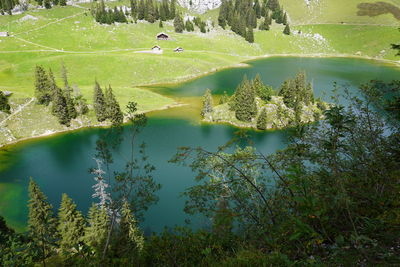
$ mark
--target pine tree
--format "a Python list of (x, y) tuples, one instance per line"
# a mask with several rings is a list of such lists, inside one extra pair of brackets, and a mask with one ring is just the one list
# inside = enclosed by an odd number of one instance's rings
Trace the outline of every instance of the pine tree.
[(113, 125), (119, 125), (123, 123), (123, 114), (120, 108), (119, 104), (115, 98), (111, 86), (109, 86), (108, 89), (106, 87), (105, 96), (107, 111), (107, 116), (111, 121)]
[(64, 93), (66, 104), (68, 115), (70, 119), (74, 119), (77, 118), (78, 113), (75, 107), (75, 102), (72, 96), (72, 91), (70, 87), (64, 89)]
[(60, 6), (66, 6), (67, 5), (66, 0), (60, 0), (59, 3)]
[(107, 214), (106, 208), (99, 207), (93, 203), (89, 210), (88, 215), (88, 225), (85, 229), (85, 234), (84, 239), (86, 244), (92, 248), (97, 254), (100, 254), (106, 240), (109, 226), (110, 222), (109, 216)]
[(51, 100), (50, 85), (49, 79), (47, 74), (43, 67), (37, 65), (35, 71), (35, 95), (37, 99), (39, 104), (47, 105), (49, 104)]
[(262, 130), (266, 130), (267, 126), (266, 123), (267, 125), (267, 113), (266, 108), (263, 108), (259, 116), (258, 115), (257, 124), (257, 129)]
[(246, 36), (245, 40), (249, 42), (250, 43), (254, 43), (254, 37), (253, 28), (250, 27), (250, 29), (249, 27), (246, 33)]
[(210, 89), (207, 89), (204, 96), (203, 97), (203, 105), (201, 113), (201, 116), (204, 118), (213, 111), (213, 101)]
[(137, 0), (132, 0), (130, 1), (131, 11), (131, 15), (134, 21), (136, 22), (138, 15), (138, 5)]
[(262, 30), (266, 30), (266, 31), (270, 30), (269, 21), (268, 23), (268, 18), (265, 18), (260, 24), (259, 29)]
[(163, 28), (162, 18), (161, 20), (160, 18), (159, 24), (159, 28)]
[(11, 108), (8, 102), (8, 97), (2, 92), (4, 91), (0, 91), (0, 111), (8, 113), (10, 113), (10, 110)]
[(283, 17), (282, 22), (285, 26), (286, 25), (288, 24), (287, 17), (287, 13), (285, 12)]
[(60, 236), (59, 245), (62, 254), (67, 255), (74, 252), (72, 250), (77, 248), (80, 242), (83, 242), (85, 222), (84, 218), (81, 213), (77, 209), (76, 204), (64, 193), (62, 197), (60, 208), (58, 214), (58, 231)]
[(174, 20), (174, 24), (175, 32), (180, 33), (182, 33), (184, 29), (184, 26), (182, 18), (179, 13), (177, 13)]
[(101, 122), (105, 121), (107, 118), (106, 103), (103, 92), (100, 86), (96, 80), (94, 90), (94, 97), (93, 104), (96, 115), (98, 121)]
[(245, 76), (242, 82), (238, 87), (235, 93), (234, 98), (233, 109), (235, 113), (237, 119), (243, 121), (250, 121), (256, 116), (257, 112), (257, 108), (255, 100), (255, 92), (253, 87), (248, 80), (246, 76)]
[(284, 34), (289, 35), (291, 34), (291, 32), (289, 24), (286, 24), (286, 25), (283, 32)]
[(260, 4), (258, 0), (256, 0), (254, 6), (254, 10), (257, 18), (260, 19), (261, 17), (261, 8)]
[(66, 100), (61, 89), (59, 87), (55, 86), (54, 88), (52, 106), (52, 114), (58, 118), (59, 123), (68, 126), (70, 125), (70, 117), (68, 113), (67, 101)]
[(140, 0), (138, 7), (138, 19), (140, 20), (144, 20), (145, 18), (145, 5), (144, 0)]
[(56, 221), (53, 216), (52, 207), (47, 201), (46, 197), (31, 177), (29, 184), (29, 198), (28, 205), (29, 209), (28, 218), (28, 230), (29, 236), (33, 241), (34, 245), (37, 247), (39, 256), (45, 267), (45, 259), (51, 254), (51, 250), (54, 246), (56, 238)]

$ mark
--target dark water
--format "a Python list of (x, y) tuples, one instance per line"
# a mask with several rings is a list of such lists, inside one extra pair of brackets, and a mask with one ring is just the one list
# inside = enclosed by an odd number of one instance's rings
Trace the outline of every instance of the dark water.
[[(34, 177), (55, 208), (58, 208), (62, 193), (66, 193), (75, 200), (81, 210), (85, 212), (93, 200), (91, 197), (92, 193), (93, 177), (87, 170), (94, 165), (95, 142), (106, 129), (88, 129), (22, 143), (0, 152), (0, 215), (4, 216), (11, 225), (22, 230), (26, 223), (27, 209), (27, 185), (30, 177)], [(185, 199), (178, 197), (186, 188), (194, 184), (194, 175), (189, 168), (175, 165), (167, 162), (180, 146), (202, 146), (211, 150), (228, 141), (237, 129), (226, 125), (202, 125), (198, 123), (197, 108), (191, 106), (150, 114), (149, 124), (140, 136), (140, 141), (147, 142), (147, 153), (156, 170), (153, 177), (163, 186), (159, 193), (160, 201), (147, 212), (143, 226), (148, 231), (161, 231), (164, 226), (183, 225), (188, 216), (182, 211)], [(332, 93), (332, 86), (334, 81), (341, 85), (346, 85), (354, 93), (358, 94), (356, 87), (361, 83), (377, 78), (387, 80), (400, 78), (400, 69), (370, 61), (353, 59), (281, 58), (270, 58), (249, 63), (252, 67), (226, 70), (185, 83), (177, 85), (152, 89), (164, 94), (177, 97), (196, 96), (202, 95), (205, 88), (211, 88), (215, 94), (235, 88), (245, 74), (252, 78), (259, 72), (266, 83), (276, 87), (285, 79), (300, 70), (305, 70), (313, 83), (316, 96), (328, 100)], [(284, 148), (287, 137), (287, 131), (277, 131), (273, 132), (252, 132), (253, 139), (257, 147), (265, 153), (272, 153), (278, 149)], [(129, 145), (123, 142), (115, 152), (114, 170), (122, 168)], [(204, 226), (208, 222), (200, 218), (191, 218), (195, 227)]]

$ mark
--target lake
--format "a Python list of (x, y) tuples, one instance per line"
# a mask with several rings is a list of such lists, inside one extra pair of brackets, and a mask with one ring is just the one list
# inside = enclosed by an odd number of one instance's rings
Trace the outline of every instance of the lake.
[[(400, 78), (400, 68), (368, 60), (345, 58), (315, 58), (274, 57), (248, 62), (249, 67), (228, 69), (183, 83), (154, 87), (149, 89), (189, 104), (187, 106), (149, 113), (149, 124), (140, 135), (140, 142), (147, 142), (147, 152), (150, 162), (157, 168), (153, 174), (156, 181), (162, 184), (162, 189), (158, 192), (159, 202), (147, 211), (142, 227), (148, 232), (153, 231), (160, 232), (165, 226), (184, 225), (186, 219), (191, 219), (193, 228), (204, 227), (210, 223), (202, 217), (191, 218), (183, 212), (184, 200), (180, 195), (185, 189), (194, 184), (195, 175), (189, 168), (176, 165), (168, 162), (180, 146), (202, 147), (212, 150), (230, 140), (237, 129), (227, 125), (213, 125), (199, 123), (200, 99), (206, 88), (210, 88), (214, 94), (221, 94), (225, 91), (232, 93), (245, 74), (251, 79), (259, 72), (264, 82), (276, 88), (288, 77), (292, 77), (300, 70), (306, 71), (309, 79), (313, 84), (315, 96), (329, 102), (333, 93), (332, 89), (335, 81), (339, 86), (346, 87), (355, 94), (359, 95), (357, 86), (372, 79), (392, 80)], [(92, 196), (93, 175), (88, 172), (89, 168), (95, 166), (94, 158), (96, 141), (107, 129), (85, 129), (73, 132), (22, 142), (0, 151), (0, 215), (4, 216), (9, 224), (19, 230), (25, 229), (27, 217), (27, 188), (30, 176), (34, 178), (55, 208), (58, 209), (62, 193), (67, 193), (77, 204), (79, 209), (85, 212), (93, 201)], [(251, 132), (252, 138), (257, 148), (267, 154), (285, 147), (288, 139), (288, 132), (283, 131)], [(127, 143), (123, 143), (115, 151), (113, 169), (118, 170), (124, 166), (124, 156), (129, 152)]]

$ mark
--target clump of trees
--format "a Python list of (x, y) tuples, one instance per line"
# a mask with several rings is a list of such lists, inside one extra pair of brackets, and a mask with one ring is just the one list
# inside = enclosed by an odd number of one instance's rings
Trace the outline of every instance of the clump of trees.
[(10, 113), (11, 108), (9, 104), (9, 100), (7, 96), (5, 95), (3, 91), (0, 91), (0, 111), (7, 113)]
[(19, 4), (19, 0), (0, 0), (0, 14), (3, 15), (6, 13), (10, 15), (12, 15), (12, 11), (15, 6)]
[(67, 4), (66, 0), (36, 0), (37, 3), (41, 6), (45, 7), (47, 9), (51, 9), (53, 5), (54, 6), (58, 5), (62, 6), (66, 6)]
[(47, 73), (43, 66), (37, 65), (35, 69), (35, 94), (38, 104), (47, 106), (51, 103), (51, 110), (53, 115), (57, 117), (59, 122), (64, 125), (69, 126), (71, 120), (77, 118), (78, 115), (85, 115), (88, 111), (86, 101), (77, 90), (73, 96), (73, 90), (68, 83), (67, 71), (64, 65), (62, 63), (61, 70), (61, 75), (64, 83), (64, 87), (62, 90), (56, 83), (54, 75), (50, 68)]
[(124, 12), (123, 12), (122, 8), (117, 8), (119, 7), (115, 6), (114, 9), (106, 8), (103, 0), (102, 2), (95, 4), (97, 5), (93, 8), (92, 6), (92, 13), (95, 18), (95, 20), (101, 24), (112, 24), (116, 22), (121, 23), (126, 23), (128, 22)]
[(95, 83), (94, 91), (93, 104), (95, 113), (98, 121), (102, 122), (108, 119), (111, 121), (112, 125), (118, 125), (122, 124), (124, 117), (119, 104), (115, 97), (112, 89), (110, 85), (105, 88), (105, 94), (97, 81)]
[(201, 111), (201, 115), (203, 119), (204, 118), (211, 113), (212, 113), (213, 109), (213, 100), (212, 96), (211, 91), (210, 89), (207, 89), (204, 96), (203, 97), (203, 106)]
[(259, 2), (259, 0), (254, 1), (246, 0), (240, 0), (236, 1), (230, 0), (223, 0), (221, 4), (218, 20), (218, 23), (224, 30), (228, 25), (232, 31), (246, 39), (250, 43), (254, 42), (253, 29), (257, 29), (257, 20), (263, 18), (258, 28), (261, 30), (269, 30), (272, 20), (279, 24), (287, 25), (287, 14), (279, 4), (278, 0), (272, 0)]

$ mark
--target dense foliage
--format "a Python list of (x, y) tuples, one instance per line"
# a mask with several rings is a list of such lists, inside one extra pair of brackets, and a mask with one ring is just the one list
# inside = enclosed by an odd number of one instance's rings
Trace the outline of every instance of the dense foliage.
[(232, 31), (246, 39), (250, 43), (254, 42), (253, 29), (257, 29), (257, 20), (263, 18), (259, 26), (259, 30), (269, 30), (273, 18), (276, 23), (287, 25), (287, 15), (277, 0), (262, 1), (260, 5), (259, 0), (254, 1), (246, 0), (222, 0), (218, 18), (218, 23), (224, 30), (228, 25)]
[(51, 110), (53, 115), (57, 117), (60, 124), (70, 126), (71, 120), (77, 118), (77, 116), (86, 114), (89, 111), (85, 100), (77, 87), (73, 96), (73, 89), (69, 86), (67, 71), (63, 63), (61, 66), (61, 76), (65, 87), (62, 90), (57, 84), (54, 75), (50, 68), (48, 72), (41, 66), (37, 65), (35, 69), (35, 96), (39, 105), (47, 105), (51, 104)]
[(8, 13), (10, 15), (12, 14), (12, 10), (18, 3), (19, 5), (19, 0), (0, 0), (0, 14), (3, 15), (6, 13)]

